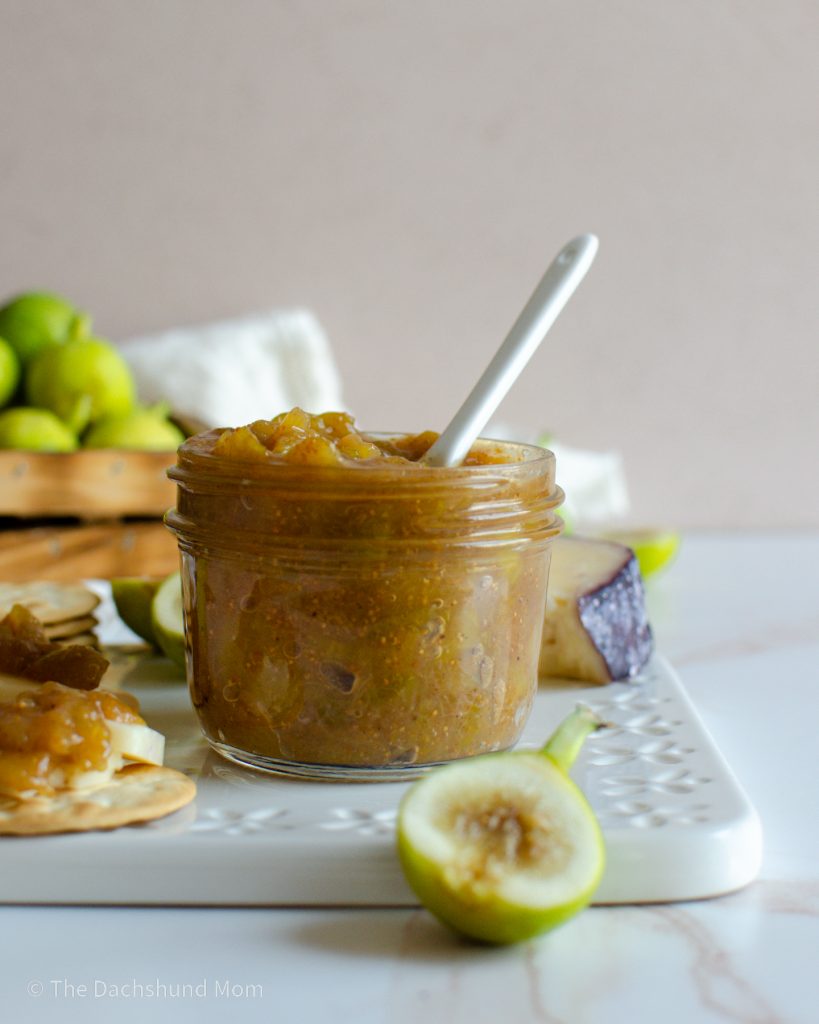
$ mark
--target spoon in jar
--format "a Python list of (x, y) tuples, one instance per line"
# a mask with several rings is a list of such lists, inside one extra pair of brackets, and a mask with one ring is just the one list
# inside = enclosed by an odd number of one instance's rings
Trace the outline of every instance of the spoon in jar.
[(568, 242), (554, 259), (490, 363), (450, 423), (420, 461), (428, 466), (449, 467), (460, 465), (476, 439), (542, 341), (593, 262), (599, 244), (596, 235), (583, 234)]

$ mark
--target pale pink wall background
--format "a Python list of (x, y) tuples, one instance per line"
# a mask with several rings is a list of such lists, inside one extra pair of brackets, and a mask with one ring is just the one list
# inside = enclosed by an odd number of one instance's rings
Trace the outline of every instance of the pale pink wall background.
[(41, 285), (64, 292), (95, 312), (99, 330), (114, 338), (289, 304), (312, 307), (333, 339), (350, 403), (366, 427), (440, 427), (491, 354), (557, 248), (579, 230), (599, 233), (602, 249), (591, 275), (501, 412), (527, 430), (547, 427), (569, 443), (623, 451), (638, 520), (712, 526), (819, 526), (819, 257), (819, 6), (812, 0), (691, 0), (687, 3), (592, 0), (413, 0), (0, 0), (0, 293)]

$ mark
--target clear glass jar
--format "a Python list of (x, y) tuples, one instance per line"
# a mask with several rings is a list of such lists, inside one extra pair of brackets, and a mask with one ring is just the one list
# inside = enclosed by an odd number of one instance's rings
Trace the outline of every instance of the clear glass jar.
[(553, 455), (539, 447), (482, 441), (504, 461), (449, 469), (377, 462), (348, 467), (245, 463), (215, 456), (210, 450), (219, 431), (188, 439), (169, 474), (178, 486), (177, 508), (165, 516), (180, 545), (190, 694), (206, 738), (217, 751), (235, 761), (276, 772), (317, 778), (373, 780), (411, 778), (431, 765), (513, 746), (526, 722), (535, 695), (551, 543), (561, 525), (553, 511), (560, 502)]

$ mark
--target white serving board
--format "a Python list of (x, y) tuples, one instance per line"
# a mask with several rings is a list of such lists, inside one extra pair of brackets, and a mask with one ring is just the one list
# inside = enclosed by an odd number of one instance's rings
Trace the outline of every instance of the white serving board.
[[(195, 804), (157, 822), (110, 831), (30, 838), (0, 837), (0, 903), (322, 906), (417, 905), (393, 853), (396, 806), (409, 783), (322, 783), (288, 780), (243, 769), (214, 754), (200, 735), (184, 683), (165, 659), (121, 651), (115, 656), (111, 676), (140, 698), (145, 719), (167, 736), (166, 763), (193, 776), (199, 788)], [(677, 676), (663, 658), (656, 656), (639, 681), (598, 687), (557, 685), (541, 688), (521, 745), (539, 747), (560, 719), (579, 700), (589, 704), (614, 727), (591, 736), (573, 771), (600, 819), (606, 840), (608, 865), (595, 904), (688, 900), (740, 889), (757, 875), (761, 859), (761, 829), (757, 816), (698, 717)]]

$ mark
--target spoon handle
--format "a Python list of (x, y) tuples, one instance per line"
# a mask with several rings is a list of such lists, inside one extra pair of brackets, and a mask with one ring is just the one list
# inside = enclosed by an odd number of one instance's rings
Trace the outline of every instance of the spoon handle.
[(598, 248), (598, 238), (591, 234), (583, 234), (567, 243), (552, 262), (496, 354), (451, 422), (421, 460), (428, 466), (458, 466), (537, 348), (590, 267)]

